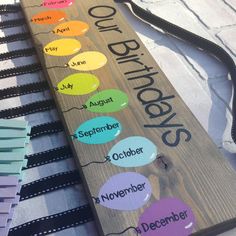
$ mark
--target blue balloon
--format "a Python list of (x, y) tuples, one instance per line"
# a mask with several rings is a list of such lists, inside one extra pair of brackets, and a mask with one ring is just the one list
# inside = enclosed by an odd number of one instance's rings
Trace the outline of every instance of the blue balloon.
[(157, 156), (158, 152), (156, 145), (154, 144), (148, 139), (144, 137), (138, 136), (132, 136), (122, 140), (113, 146), (109, 152), (108, 155), (109, 158), (111, 163), (117, 166), (124, 167), (138, 167), (143, 166), (149, 164), (155, 160)]

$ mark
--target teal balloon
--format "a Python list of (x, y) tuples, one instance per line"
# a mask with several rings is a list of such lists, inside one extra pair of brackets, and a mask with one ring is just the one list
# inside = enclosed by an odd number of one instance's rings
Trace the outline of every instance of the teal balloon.
[(120, 133), (121, 133), (122, 127), (119, 121), (116, 119), (112, 117), (108, 116), (100, 116), (102, 117), (98, 117), (88, 120), (80, 125), (76, 131), (75, 134), (78, 140), (79, 141), (83, 143), (90, 144), (101, 144), (109, 142), (117, 138)]

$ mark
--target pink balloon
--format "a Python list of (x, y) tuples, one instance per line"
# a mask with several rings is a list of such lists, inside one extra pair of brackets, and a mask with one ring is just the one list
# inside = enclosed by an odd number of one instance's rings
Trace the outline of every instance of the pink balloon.
[(50, 8), (65, 8), (71, 6), (73, 4), (74, 0), (44, 0), (42, 4), (43, 7)]

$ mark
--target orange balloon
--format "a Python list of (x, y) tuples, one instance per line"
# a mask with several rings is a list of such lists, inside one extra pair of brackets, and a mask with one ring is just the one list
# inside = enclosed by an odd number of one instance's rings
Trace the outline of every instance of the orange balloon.
[(70, 21), (62, 23), (60, 25), (56, 26), (52, 32), (55, 34), (62, 36), (77, 36), (85, 34), (88, 30), (89, 29), (89, 25), (87, 23), (80, 21)]
[(51, 11), (47, 11), (41, 12), (37, 14), (32, 17), (31, 22), (35, 23), (36, 24), (55, 24), (60, 22), (66, 18), (66, 13), (62, 11), (55, 11), (49, 10)]

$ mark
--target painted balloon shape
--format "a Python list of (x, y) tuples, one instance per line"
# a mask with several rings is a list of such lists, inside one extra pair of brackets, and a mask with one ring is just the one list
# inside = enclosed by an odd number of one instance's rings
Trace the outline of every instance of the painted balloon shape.
[(44, 48), (44, 53), (45, 53), (52, 56), (66, 56), (74, 54), (78, 52), (81, 48), (81, 44), (78, 40), (70, 38), (64, 38), (66, 39), (61, 39), (55, 40), (47, 44)]
[(88, 52), (84, 52), (77, 55), (70, 60), (68, 64), (70, 68), (77, 70), (85, 71), (89, 71), (98, 69), (102, 67), (107, 63), (107, 59), (105, 55), (99, 52), (95, 51), (86, 51)]
[(52, 32), (55, 34), (62, 36), (79, 36), (84, 34), (88, 31), (89, 27), (90, 26), (86, 23), (81, 21), (67, 21), (69, 22), (62, 23), (54, 28)]
[(66, 18), (66, 13), (62, 11), (50, 11), (52, 10), (48, 11), (41, 12), (37, 14), (32, 17), (31, 22), (35, 23), (36, 24), (55, 24), (60, 22)]
[(73, 4), (74, 0), (44, 0), (42, 4), (43, 7), (50, 8), (65, 8), (71, 6)]
[(137, 230), (141, 236), (157, 236), (155, 235), (165, 236), (176, 235), (187, 236), (191, 234), (195, 223), (195, 218), (191, 208), (180, 200), (175, 198), (165, 198), (167, 199), (162, 199), (154, 203), (148, 208), (144, 212), (140, 217)]
[(87, 110), (97, 113), (107, 113), (120, 111), (128, 106), (128, 97), (125, 93), (120, 90), (114, 89), (109, 89), (100, 92), (94, 95), (90, 98), (88, 100), (85, 104)]
[(126, 210), (128, 211), (137, 209), (141, 207), (147, 203), (152, 193), (151, 185), (148, 179), (142, 175), (135, 172), (123, 172), (125, 173), (120, 173), (111, 177), (101, 188), (99, 192), (98, 199), (97, 197), (96, 202), (108, 208), (120, 210)]
[(144, 137), (138, 136), (132, 136), (134, 137), (129, 137), (124, 139), (120, 141), (115, 145), (112, 148), (109, 152), (108, 155), (111, 163), (117, 166), (124, 167), (138, 167), (143, 166), (149, 164), (155, 160), (157, 156), (158, 153), (157, 148), (150, 140)]
[(57, 87), (57, 91), (63, 94), (70, 95), (83, 95), (88, 94), (96, 90), (99, 86), (100, 82), (98, 78), (94, 75), (85, 73), (76, 73), (71, 75), (70, 75), (65, 78), (60, 82), (58, 83)]
[(122, 127), (119, 121), (112, 117), (108, 116), (100, 116), (102, 117), (97, 117), (89, 120), (80, 125), (78, 129), (77, 129), (75, 133), (77, 137), (78, 140), (83, 143), (90, 144), (103, 144), (111, 141), (117, 138), (120, 133), (121, 133)]

